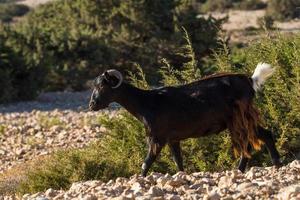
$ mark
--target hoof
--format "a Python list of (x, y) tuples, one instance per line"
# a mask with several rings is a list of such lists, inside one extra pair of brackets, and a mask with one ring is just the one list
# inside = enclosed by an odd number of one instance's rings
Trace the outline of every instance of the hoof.
[(148, 176), (147, 175), (147, 173), (142, 173), (141, 175), (144, 177)]
[(273, 164), (277, 169), (283, 166), (283, 163), (279, 160), (275, 160), (274, 159)]
[(237, 169), (243, 173), (245, 173), (246, 169), (247, 168), (239, 168)]

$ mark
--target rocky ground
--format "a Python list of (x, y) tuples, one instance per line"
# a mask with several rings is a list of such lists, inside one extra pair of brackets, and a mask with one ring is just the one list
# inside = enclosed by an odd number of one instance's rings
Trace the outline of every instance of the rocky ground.
[(22, 198), (26, 200), (33, 199), (45, 200), (50, 199), (83, 199), (87, 200), (102, 199), (118, 199), (122, 200), (137, 199), (137, 200), (154, 199), (158, 200), (165, 199), (173, 200), (188, 199), (196, 200), (197, 199), (225, 200), (236, 199), (278, 199), (282, 200), (293, 199), (300, 199), (300, 161), (296, 160), (286, 166), (276, 169), (273, 167), (252, 167), (247, 173), (243, 174), (239, 170), (226, 171), (218, 173), (212, 173), (198, 172), (190, 174), (180, 172), (172, 176), (168, 174), (153, 173), (145, 178), (138, 175), (135, 175), (129, 178), (118, 178), (105, 183), (98, 181), (92, 181), (73, 183), (70, 189), (66, 191), (49, 189), (44, 192), (40, 192), (32, 195), (26, 194)]
[(86, 111), (90, 92), (73, 93), (65, 92), (57, 92), (55, 93), (47, 93), (40, 96), (36, 101), (26, 102), (0, 106), (0, 174), (11, 167), (36, 157), (48, 154), (58, 149), (64, 148), (75, 147), (81, 148), (97, 138), (103, 129), (97, 121), (97, 116), (99, 116), (99, 112), (90, 112)]
[[(271, 167), (263, 168), (253, 167), (247, 173), (243, 174), (236, 170), (213, 173), (198, 172), (191, 174), (180, 172), (172, 176), (168, 174), (153, 173), (145, 178), (135, 175), (130, 178), (118, 178), (105, 183), (98, 181), (93, 181), (73, 183), (70, 189), (66, 191), (49, 189), (45, 191), (34, 194), (27, 194), (22, 197), (24, 199), (36, 199), (40, 200), (55, 199), (83, 199), (87, 200), (100, 199), (170, 199), (174, 200), (181, 199), (261, 199), (300, 199), (300, 161), (297, 160), (279, 169)], [(75, 147), (81, 148), (97, 138), (104, 130), (98, 122), (97, 117), (102, 113), (88, 112), (86, 109), (90, 92), (75, 93), (61, 92), (55, 93), (47, 93), (42, 95), (35, 101), (0, 106), (0, 175), (6, 170), (12, 167), (34, 158), (48, 154), (58, 149), (64, 148)], [(13, 197), (0, 197), (0, 200), (5, 199), (16, 199)], [(112, 114), (116, 112), (108, 111)]]

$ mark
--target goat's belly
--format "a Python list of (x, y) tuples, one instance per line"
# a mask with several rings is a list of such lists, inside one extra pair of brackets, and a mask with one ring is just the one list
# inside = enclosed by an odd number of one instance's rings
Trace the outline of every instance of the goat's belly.
[(189, 138), (195, 138), (209, 135), (213, 134), (217, 134), (226, 129), (226, 125), (224, 122), (221, 122), (217, 123), (193, 123), (179, 124), (178, 122), (177, 126), (169, 127), (170, 130), (169, 137), (170, 140), (181, 140)]
[(155, 116), (160, 116), (159, 118), (155, 118), (155, 122), (153, 124), (155, 134), (166, 137), (170, 140), (179, 140), (204, 136), (218, 133), (226, 129), (226, 121), (229, 117), (229, 113), (223, 110), (216, 111), (216, 109), (211, 107), (207, 107), (201, 110), (197, 108), (194, 109), (193, 112), (187, 110), (179, 113), (174, 109), (172, 113), (160, 113)]

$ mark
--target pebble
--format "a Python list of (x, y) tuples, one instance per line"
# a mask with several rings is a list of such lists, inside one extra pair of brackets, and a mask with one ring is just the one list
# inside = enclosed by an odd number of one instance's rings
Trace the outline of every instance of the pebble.
[[(87, 200), (102, 199), (118, 199), (127, 200), (131, 199), (144, 200), (176, 200), (187, 199), (196, 200), (200, 199), (215, 200), (252, 199), (268, 199), (289, 200), (287, 199), (295, 200), (300, 198), (300, 175), (300, 168), (298, 167), (299, 161), (296, 160), (282, 168), (276, 169), (272, 167), (261, 168), (251, 168), (247, 173), (243, 174), (234, 170), (216, 173), (208, 173), (198, 172), (190, 174), (182, 173), (178, 173), (172, 176), (168, 174), (164, 175), (160, 173), (153, 173), (145, 178), (139, 175), (134, 175), (129, 178), (124, 178), (120, 177), (116, 179), (104, 183), (100, 181), (90, 181), (73, 183), (68, 191), (57, 191), (50, 188), (45, 193), (41, 192), (32, 195), (27, 194), (22, 197), (25, 199), (34, 199), (38, 197), (53, 199), (83, 199)], [(248, 174), (256, 174), (253, 176)], [(267, 179), (264, 177), (272, 177)]]
[[(22, 162), (33, 159), (38, 155), (46, 155), (62, 148), (81, 148), (87, 145), (106, 130), (97, 122), (97, 117), (102, 113), (96, 112), (83, 112), (78, 110), (78, 106), (87, 107), (90, 95), (90, 91), (73, 93), (65, 92), (53, 92), (42, 94), (36, 101), (15, 103), (6, 105), (0, 105), (0, 125), (5, 127), (5, 137), (0, 137), (0, 173)], [(66, 101), (71, 103), (66, 105)]]
[(218, 185), (219, 188), (226, 188), (230, 187), (233, 183), (233, 181), (232, 177), (228, 176), (224, 176), (220, 178)]
[(152, 197), (156, 197), (165, 195), (164, 194), (164, 193), (160, 188), (156, 186), (152, 186), (152, 188), (151, 186), (148, 192), (148, 194)]

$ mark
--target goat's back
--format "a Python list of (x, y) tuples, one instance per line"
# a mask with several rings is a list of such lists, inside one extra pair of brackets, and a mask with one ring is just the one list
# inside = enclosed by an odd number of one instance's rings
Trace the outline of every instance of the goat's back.
[(203, 78), (197, 81), (193, 82), (189, 84), (172, 87), (165, 87), (157, 89), (157, 93), (166, 95), (167, 96), (173, 96), (183, 95), (180, 97), (193, 98), (195, 99), (200, 98), (216, 98), (220, 97), (233, 100), (244, 99), (253, 99), (255, 92), (252, 86), (252, 79), (243, 74), (223, 73), (218, 74), (214, 74)]

